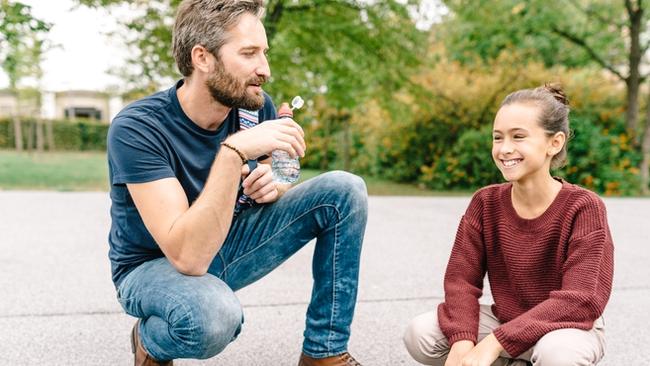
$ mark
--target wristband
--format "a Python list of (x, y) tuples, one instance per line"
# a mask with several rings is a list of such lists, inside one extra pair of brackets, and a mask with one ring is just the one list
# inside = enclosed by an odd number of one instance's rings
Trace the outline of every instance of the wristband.
[(224, 141), (225, 142), (221, 142), (221, 145), (226, 147), (232, 150), (238, 154), (242, 161), (242, 164), (246, 164), (248, 160), (244, 153), (234, 146)]

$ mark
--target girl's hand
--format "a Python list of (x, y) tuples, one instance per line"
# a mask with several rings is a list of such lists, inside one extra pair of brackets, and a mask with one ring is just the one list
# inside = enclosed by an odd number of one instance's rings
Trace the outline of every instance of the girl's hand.
[(474, 345), (473, 341), (466, 340), (462, 340), (454, 343), (451, 347), (444, 366), (460, 366), (462, 358), (473, 349)]
[(480, 342), (469, 352), (462, 358), (460, 365), (465, 366), (490, 366), (499, 356), (499, 355), (504, 349), (493, 334), (490, 334)]

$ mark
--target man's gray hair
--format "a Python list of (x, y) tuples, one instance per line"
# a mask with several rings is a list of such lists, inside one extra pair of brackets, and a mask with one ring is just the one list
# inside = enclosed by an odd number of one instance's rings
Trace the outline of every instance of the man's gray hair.
[(194, 46), (200, 45), (216, 56), (221, 48), (228, 40), (228, 33), (237, 23), (243, 14), (249, 13), (261, 19), (264, 14), (263, 0), (185, 0), (179, 5), (173, 30), (173, 55), (180, 72), (187, 78), (193, 71), (191, 51)]

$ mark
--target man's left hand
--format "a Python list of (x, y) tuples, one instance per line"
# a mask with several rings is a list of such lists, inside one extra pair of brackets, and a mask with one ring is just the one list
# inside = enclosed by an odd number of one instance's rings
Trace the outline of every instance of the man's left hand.
[(261, 163), (250, 173), (248, 166), (244, 165), (242, 168), (242, 174), (245, 178), (242, 184), (244, 188), (244, 194), (250, 197), (258, 203), (268, 203), (275, 202), (281, 195), (281, 191), (284, 192), (280, 184), (277, 184), (273, 179), (271, 168), (271, 165)]
[(490, 366), (499, 356), (504, 349), (493, 334), (490, 334), (480, 342), (468, 353), (462, 359), (460, 364), (463, 366)]

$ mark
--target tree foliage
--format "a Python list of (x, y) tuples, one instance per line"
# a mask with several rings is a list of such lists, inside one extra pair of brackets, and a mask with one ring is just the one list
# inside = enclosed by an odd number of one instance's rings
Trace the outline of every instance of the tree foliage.
[[(538, 0), (506, 0), (492, 1), (446, 0), (445, 3), (451, 11), (450, 16), (441, 28), (450, 56), (457, 60), (472, 61), (477, 54), (484, 61), (498, 57), (501, 52), (517, 49), (521, 53), (527, 55), (530, 60), (541, 61), (548, 67), (560, 64), (571, 67), (583, 66), (593, 61), (592, 51), (608, 65), (619, 65), (625, 63), (625, 44), (622, 31), (625, 23), (624, 8), (618, 2), (606, 1), (593, 1), (563, 0), (550, 2)], [(579, 47), (572, 39), (585, 43), (586, 47)]]
[[(340, 108), (353, 108), (366, 98), (380, 96), (388, 100), (392, 92), (408, 81), (408, 71), (418, 64), (422, 56), (421, 45), (424, 41), (425, 33), (417, 29), (408, 12), (418, 5), (415, 1), (404, 2), (390, 1), (373, 2), (350, 0), (269, 0), (266, 6), (266, 16), (264, 21), (270, 46), (269, 59), (273, 75), (272, 81), (268, 87), (272, 95), (280, 100), (286, 100), (299, 93), (308, 100), (318, 95), (326, 96), (327, 102)], [(142, 88), (152, 88), (171, 77), (179, 77), (171, 53), (171, 34), (174, 14), (180, 0), (143, 0), (130, 5), (137, 16), (124, 21), (126, 43), (134, 49), (133, 56), (128, 61), (133, 68), (123, 75), (135, 86)], [(81, 4), (97, 7), (110, 7), (128, 2), (123, 0), (78, 0)]]
[[(297, 117), (304, 121), (312, 121), (318, 126), (313, 143), (322, 144), (323, 154), (318, 154), (322, 159), (305, 162), (325, 169), (329, 167), (334, 146), (340, 146), (345, 168), (350, 167), (350, 119), (354, 109), (369, 99), (376, 99), (393, 112), (399, 111), (392, 98), (395, 92), (410, 84), (410, 74), (421, 62), (427, 34), (417, 28), (411, 13), (417, 13), (421, 2), (414, 0), (403, 1), (319, 0), (268, 0), (264, 22), (270, 48), (269, 55), (272, 77), (266, 88), (277, 102), (290, 100), (294, 95), (300, 95), (308, 101), (306, 112), (301, 111)], [(171, 53), (171, 36), (174, 13), (181, 0), (143, 0), (130, 5), (138, 15), (123, 22), (126, 31), (126, 43), (134, 49), (133, 56), (127, 61), (130, 67), (123, 75), (131, 84), (131, 89), (148, 92), (159, 87), (162, 80), (179, 77)], [(81, 4), (98, 7), (109, 7), (127, 2), (118, 0), (78, 0)]]
[(446, 43), (451, 55), (457, 60), (466, 62), (476, 55), (483, 61), (494, 59), (502, 52), (510, 52), (515, 49), (522, 51), (533, 61), (543, 61), (546, 66), (561, 65), (573, 67), (593, 64), (610, 73), (625, 84), (626, 98), (625, 119), (628, 133), (633, 139), (633, 144), (644, 156), (639, 166), (642, 176), (640, 186), (643, 192), (650, 192), (650, 108), (647, 109), (645, 118), (639, 118), (641, 84), (648, 79), (647, 67), (648, 63), (647, 52), (650, 47), (650, 40), (646, 38), (650, 16), (646, 4), (641, 0), (562, 0), (550, 2), (541, 0), (500, 0), (496, 1), (444, 0), (452, 14), (444, 25)]
[(40, 63), (45, 43), (44, 37), (52, 25), (34, 17), (31, 13), (31, 7), (20, 2), (5, 0), (0, 0), (0, 65), (8, 77), (11, 91), (15, 91), (18, 86), (18, 82), (25, 76), (32, 76), (39, 77), (41, 73)]

